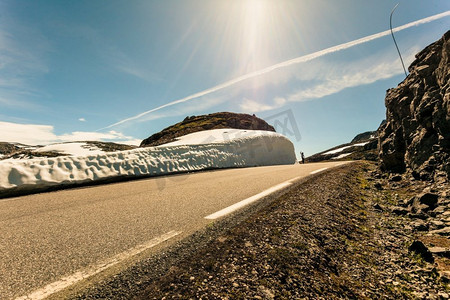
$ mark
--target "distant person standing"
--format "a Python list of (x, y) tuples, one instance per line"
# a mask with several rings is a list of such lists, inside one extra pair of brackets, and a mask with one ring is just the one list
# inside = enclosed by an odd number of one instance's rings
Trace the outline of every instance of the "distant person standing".
[(304, 154), (305, 153), (301, 152), (300, 152), (302, 165), (303, 164), (305, 163), (305, 159)]

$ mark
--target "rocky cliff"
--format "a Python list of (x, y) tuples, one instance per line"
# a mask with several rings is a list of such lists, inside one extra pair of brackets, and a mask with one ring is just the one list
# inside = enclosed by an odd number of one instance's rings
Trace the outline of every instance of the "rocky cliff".
[(447, 31), (440, 40), (430, 45), (416, 55), (416, 59), (409, 68), (410, 73), (404, 81), (395, 88), (388, 90), (385, 100), (386, 110), (386, 124), (381, 128), (379, 138), (379, 153), (381, 169), (390, 172), (403, 172), (407, 170), (411, 171), (414, 177), (426, 180), (441, 178), (448, 179), (450, 172), (450, 58), (450, 31)]
[(268, 124), (268, 123), (254, 115), (226, 112), (215, 113), (206, 115), (186, 117), (183, 121), (169, 127), (143, 140), (140, 147), (156, 146), (168, 143), (173, 141), (178, 137), (188, 134), (200, 131), (207, 130), (228, 128), (239, 129), (275, 131), (274, 127)]

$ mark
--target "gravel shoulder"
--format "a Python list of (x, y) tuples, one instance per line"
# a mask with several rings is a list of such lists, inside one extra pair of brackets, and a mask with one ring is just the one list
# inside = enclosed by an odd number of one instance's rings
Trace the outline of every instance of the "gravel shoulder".
[(439, 271), (434, 263), (427, 262), (420, 253), (411, 250), (412, 243), (422, 237), (410, 224), (411, 219), (404, 215), (393, 212), (397, 201), (411, 192), (406, 183), (400, 191), (399, 186), (390, 185), (387, 179), (381, 184), (373, 164), (365, 163), (353, 163), (311, 176), (279, 198), (254, 208), (244, 216), (236, 216), (231, 220), (215, 223), (205, 230), (179, 243), (169, 250), (158, 254), (125, 271), (68, 298), (85, 299), (103, 298), (116, 299), (287, 299), (307, 298), (322, 299), (355, 298), (361, 299), (384, 298), (414, 299), (418, 298), (447, 299), (449, 291), (448, 280)]

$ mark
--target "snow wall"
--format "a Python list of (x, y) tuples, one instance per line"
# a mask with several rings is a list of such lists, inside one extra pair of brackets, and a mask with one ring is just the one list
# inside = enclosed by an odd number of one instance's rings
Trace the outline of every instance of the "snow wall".
[(49, 187), (60, 185), (74, 185), (116, 178), (129, 178), (212, 169), (290, 164), (294, 164), (296, 160), (293, 143), (281, 134), (271, 134), (246, 137), (221, 143), (159, 147), (152, 147), (87, 156), (64, 156), (53, 158), (22, 160), (10, 160), (0, 161), (0, 196), (9, 195), (13, 192), (40, 190)]

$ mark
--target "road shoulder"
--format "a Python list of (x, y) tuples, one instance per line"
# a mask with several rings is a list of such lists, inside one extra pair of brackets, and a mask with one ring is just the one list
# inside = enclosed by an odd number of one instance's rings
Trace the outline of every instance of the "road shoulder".
[(368, 174), (373, 165), (358, 163), (339, 167), (311, 176), (282, 196), (242, 216), (215, 223), (206, 229), (183, 241), (171, 249), (141, 263), (102, 283), (70, 297), (76, 299), (108, 298), (115, 299), (135, 298), (140, 299), (182, 299), (186, 298), (231, 299), (290, 299), (299, 297), (350, 298), (415, 298), (419, 291), (429, 291), (429, 295), (445, 295), (448, 286), (436, 277), (426, 263), (408, 250), (413, 238), (413, 233), (405, 229), (403, 219), (388, 211), (377, 208), (389, 205), (385, 192), (381, 193), (376, 189)]

